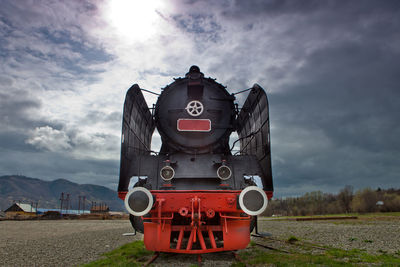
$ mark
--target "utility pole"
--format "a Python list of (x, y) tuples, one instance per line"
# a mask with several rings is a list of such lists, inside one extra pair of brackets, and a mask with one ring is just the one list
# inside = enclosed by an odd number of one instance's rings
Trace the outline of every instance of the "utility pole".
[(66, 200), (67, 204), (66, 207), (67, 205), (66, 210), (66, 214), (68, 214), (69, 207), (70, 203), (69, 204), (70, 198), (70, 194), (67, 194), (67, 199)]
[(61, 205), (60, 203), (60, 213), (62, 214), (63, 207), (64, 197), (64, 192), (61, 193), (60, 201)]
[(78, 214), (80, 214), (81, 206), (81, 196), (78, 196), (79, 200), (78, 205)]

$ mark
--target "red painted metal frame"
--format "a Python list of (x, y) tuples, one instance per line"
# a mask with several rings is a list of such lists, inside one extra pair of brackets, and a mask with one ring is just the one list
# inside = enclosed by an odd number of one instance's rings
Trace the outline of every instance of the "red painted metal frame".
[[(156, 200), (149, 217), (143, 218), (144, 222), (144, 242), (147, 249), (157, 251), (177, 253), (198, 254), (230, 250), (244, 249), (250, 241), (250, 216), (243, 216), (243, 211), (237, 208), (236, 200), (241, 191), (239, 190), (223, 190), (203, 191), (199, 190), (187, 191), (176, 191), (152, 190), (151, 192)], [(174, 214), (184, 215), (191, 224), (179, 225), (172, 225)], [(206, 223), (217, 214), (219, 215), (219, 225), (210, 225)], [(215, 232), (221, 232), (223, 237), (223, 244), (217, 244), (215, 237)], [(172, 232), (177, 232), (177, 242), (172, 244), (170, 242)], [(185, 239), (185, 232), (190, 236)]]
[[(175, 253), (198, 254), (216, 252), (230, 250), (244, 249), (250, 241), (250, 226), (251, 216), (244, 215), (243, 211), (237, 207), (237, 199), (241, 191), (236, 190), (150, 190), (155, 199), (153, 208), (150, 212), (150, 217), (142, 217), (144, 224), (144, 240), (145, 246), (149, 250)], [(175, 216), (186, 217), (190, 224), (178, 225), (171, 224)], [(219, 218), (219, 224), (215, 226), (207, 223), (218, 214)], [(223, 243), (217, 243), (215, 236), (216, 231), (222, 233)], [(176, 243), (170, 244), (171, 236), (172, 232), (176, 232), (178, 237)], [(119, 192), (119, 196), (122, 200), (125, 196), (126, 192)], [(272, 192), (266, 192), (268, 197), (272, 197)], [(190, 236), (185, 239), (185, 233)]]
[[(118, 192), (118, 196), (121, 200), (125, 200), (125, 197), (128, 192), (129, 191), (120, 191)], [(265, 191), (269, 200), (273, 197), (273, 191)], [(220, 193), (228, 192), (232, 192), (232, 191), (224, 190), (213, 190), (209, 192), (222, 192)], [(200, 190), (193, 190), (189, 192), (206, 192), (208, 191)], [(152, 190), (152, 192), (166, 192), (163, 190)], [(173, 185), (165, 184), (162, 186), (167, 186), (167, 185), (171, 186)], [(178, 190), (174, 191), (172, 192), (181, 192)], [(184, 192), (188, 192), (186, 191), (181, 191)], [(234, 191), (234, 192), (238, 192), (236, 191)]]
[(124, 201), (126, 196), (128, 192), (126, 191), (119, 191), (118, 193), (118, 197), (122, 200)]

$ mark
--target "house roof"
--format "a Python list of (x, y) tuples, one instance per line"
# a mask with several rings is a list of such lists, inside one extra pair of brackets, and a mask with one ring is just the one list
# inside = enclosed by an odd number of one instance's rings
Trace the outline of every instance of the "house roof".
[(32, 206), (29, 204), (19, 203), (15, 203), (9, 207), (6, 211), (10, 210), (14, 205), (20, 208), (22, 211), (27, 212), (32, 212), (36, 213), (36, 209)]
[(28, 212), (36, 212), (36, 209), (32, 206), (29, 204), (16, 203), (23, 211)]

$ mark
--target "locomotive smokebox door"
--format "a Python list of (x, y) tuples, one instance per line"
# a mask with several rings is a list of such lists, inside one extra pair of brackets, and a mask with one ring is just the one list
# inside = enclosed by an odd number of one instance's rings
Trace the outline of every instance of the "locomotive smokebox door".
[(175, 82), (165, 87), (157, 100), (154, 118), (162, 140), (162, 146), (161, 153), (166, 154), (176, 152), (181, 152), (189, 154), (229, 153), (229, 136), (234, 129), (233, 126), (235, 122), (235, 113), (234, 98), (226, 91), (225, 87), (218, 83), (212, 78), (205, 78), (204, 75), (197, 66), (192, 66), (184, 78), (175, 79)]

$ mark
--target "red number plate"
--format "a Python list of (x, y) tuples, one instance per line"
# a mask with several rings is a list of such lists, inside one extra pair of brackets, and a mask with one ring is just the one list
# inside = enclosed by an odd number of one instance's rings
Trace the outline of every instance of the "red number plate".
[(177, 123), (177, 127), (178, 131), (201, 132), (207, 132), (211, 131), (211, 121), (208, 119), (178, 119)]

